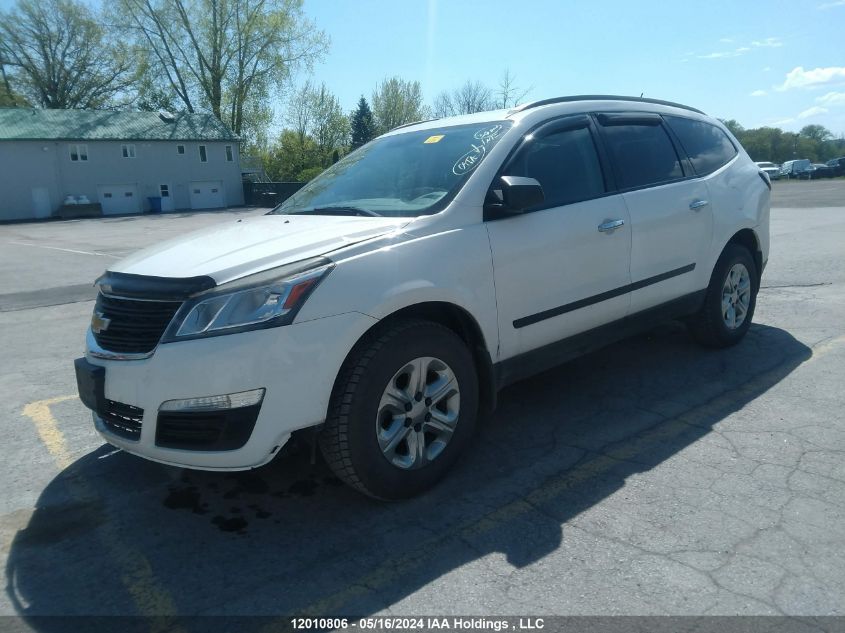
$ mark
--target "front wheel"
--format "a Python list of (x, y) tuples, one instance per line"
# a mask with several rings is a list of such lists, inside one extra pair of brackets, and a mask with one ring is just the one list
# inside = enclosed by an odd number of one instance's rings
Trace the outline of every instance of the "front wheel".
[(478, 383), (472, 356), (462, 339), (449, 329), (437, 323), (415, 320), (397, 323), (368, 337), (353, 353), (344, 365), (334, 390), (328, 417), (319, 439), (322, 452), (328, 464), (339, 478), (364, 494), (382, 499), (391, 500), (413, 496), (434, 485), (454, 463), (472, 437), (478, 406)]
[(688, 327), (694, 339), (704, 345), (712, 347), (727, 347), (738, 343), (744, 336), (750, 326), (755, 309), (758, 290), (758, 275), (754, 259), (746, 248), (737, 244), (728, 244), (716, 264), (701, 309), (687, 321)]

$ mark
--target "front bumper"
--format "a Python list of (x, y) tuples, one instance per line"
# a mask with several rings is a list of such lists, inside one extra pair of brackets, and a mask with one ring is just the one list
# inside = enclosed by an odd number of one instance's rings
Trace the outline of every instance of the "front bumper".
[[(90, 351), (98, 349), (89, 329), (86, 362), (106, 369), (102, 397), (138, 426), (138, 433), (125, 433), (94, 413), (95, 427), (108, 442), (128, 452), (162, 463), (205, 470), (240, 470), (257, 467), (268, 462), (287, 441), (293, 431), (318, 424), (324, 420), (336, 376), (348, 352), (359, 339), (377, 320), (361, 313), (347, 313), (276, 328), (159, 345), (150, 357), (136, 360), (108, 360), (93, 355)], [(267, 389), (251, 431), (241, 446), (227, 450), (197, 450), (178, 448), (161, 441), (162, 434), (158, 432), (159, 408), (164, 401), (236, 393), (260, 388)]]

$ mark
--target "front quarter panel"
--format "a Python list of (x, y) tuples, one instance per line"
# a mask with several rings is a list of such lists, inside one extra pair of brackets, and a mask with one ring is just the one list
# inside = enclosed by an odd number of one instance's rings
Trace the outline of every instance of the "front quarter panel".
[(401, 309), (424, 302), (448, 302), (466, 310), (478, 323), (491, 357), (496, 358), (498, 339), (496, 304), (489, 240), (483, 224), (473, 224), (418, 237), (402, 234), (380, 247), (346, 256), (337, 255), (335, 268), (319, 286), (305, 304), (297, 318), (297, 322), (347, 312), (358, 312), (381, 320)]

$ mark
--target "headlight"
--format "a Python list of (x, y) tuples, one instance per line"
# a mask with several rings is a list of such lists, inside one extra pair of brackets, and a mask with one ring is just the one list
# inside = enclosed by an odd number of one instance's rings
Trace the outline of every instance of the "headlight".
[(180, 309), (164, 336), (163, 343), (279, 326), (291, 323), (308, 296), (335, 265), (322, 257), (290, 266), (286, 266), (229, 283), (187, 301)]

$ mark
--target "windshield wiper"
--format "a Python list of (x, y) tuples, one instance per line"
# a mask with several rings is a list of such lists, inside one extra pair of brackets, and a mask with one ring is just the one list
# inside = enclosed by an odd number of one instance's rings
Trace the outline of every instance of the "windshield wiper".
[(297, 214), (320, 215), (349, 215), (354, 216), (381, 217), (381, 215), (373, 211), (353, 206), (341, 206), (331, 206), (314, 208), (293, 212)]

